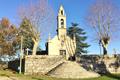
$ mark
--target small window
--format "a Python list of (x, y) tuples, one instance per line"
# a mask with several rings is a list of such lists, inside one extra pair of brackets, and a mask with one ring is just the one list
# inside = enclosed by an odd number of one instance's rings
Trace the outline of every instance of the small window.
[(63, 15), (63, 10), (61, 10), (61, 15)]
[(66, 50), (60, 50), (60, 55), (66, 55)]
[(64, 21), (65, 20), (61, 19), (61, 26), (63, 29), (64, 25)]

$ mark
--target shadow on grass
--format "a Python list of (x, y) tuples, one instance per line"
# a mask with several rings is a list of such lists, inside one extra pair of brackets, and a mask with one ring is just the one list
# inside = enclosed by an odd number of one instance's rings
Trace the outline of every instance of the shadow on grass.
[(44, 80), (39, 78), (34, 77), (31, 78), (33, 79), (40, 80)]
[(4, 74), (0, 74), (0, 76), (10, 77), (8, 76), (10, 75)]
[(105, 76), (116, 79), (120, 80), (120, 75), (116, 74), (106, 73), (108, 74), (104, 74)]

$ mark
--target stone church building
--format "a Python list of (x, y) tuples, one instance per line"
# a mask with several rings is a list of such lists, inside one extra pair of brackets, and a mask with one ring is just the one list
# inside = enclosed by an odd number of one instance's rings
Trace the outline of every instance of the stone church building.
[(49, 38), (51, 37), (49, 36), (47, 44), (47, 47), (48, 55), (62, 55), (66, 57), (66, 59), (68, 59), (75, 54), (76, 46), (76, 41), (75, 36), (73, 39), (68, 36), (67, 35), (67, 29), (66, 20), (66, 16), (63, 6), (60, 6), (60, 7), (57, 18), (57, 34), (53, 39)]

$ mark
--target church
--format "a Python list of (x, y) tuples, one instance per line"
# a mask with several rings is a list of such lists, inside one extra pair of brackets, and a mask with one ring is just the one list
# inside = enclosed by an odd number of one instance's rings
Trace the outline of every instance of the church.
[(65, 57), (67, 59), (68, 59), (73, 56), (74, 56), (76, 48), (76, 40), (75, 36), (72, 38), (70, 38), (67, 34), (67, 29), (66, 20), (66, 16), (63, 6), (61, 5), (58, 12), (57, 21), (57, 28), (56, 32), (57, 30), (57, 35), (53, 37), (55, 38), (51, 39), (51, 37), (49, 36), (47, 44), (47, 47), (48, 55), (53, 55), (53, 56), (57, 55), (61, 55)]

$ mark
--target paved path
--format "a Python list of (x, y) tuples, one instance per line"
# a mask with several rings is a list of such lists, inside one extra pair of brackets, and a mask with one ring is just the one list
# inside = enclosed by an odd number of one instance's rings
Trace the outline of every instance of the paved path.
[(20, 80), (18, 78), (14, 77), (12, 77), (0, 76), (0, 80)]

